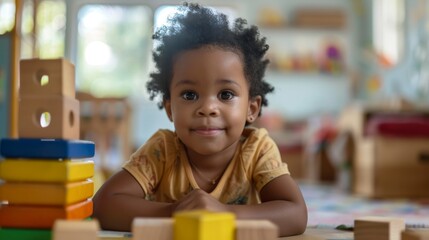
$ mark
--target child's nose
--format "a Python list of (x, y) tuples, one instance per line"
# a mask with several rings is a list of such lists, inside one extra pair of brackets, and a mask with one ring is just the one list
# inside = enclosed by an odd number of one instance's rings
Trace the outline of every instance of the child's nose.
[(201, 104), (198, 109), (196, 113), (200, 116), (217, 116), (219, 113), (219, 107), (218, 102), (216, 98), (205, 98), (207, 99), (202, 99)]

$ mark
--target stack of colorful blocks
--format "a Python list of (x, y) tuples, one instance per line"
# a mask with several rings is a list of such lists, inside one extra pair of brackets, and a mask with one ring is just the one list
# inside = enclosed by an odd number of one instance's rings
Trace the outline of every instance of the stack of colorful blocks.
[(76, 220), (86, 219), (92, 215), (93, 205), (91, 198), (94, 192), (94, 184), (91, 179), (94, 173), (94, 163), (92, 159), (95, 151), (94, 142), (79, 140), (80, 115), (79, 102), (75, 97), (74, 65), (63, 59), (47, 60), (31, 59), (21, 61), (20, 66), (19, 138), (6, 138), (0, 140), (0, 154), (4, 159), (0, 161), (0, 177), (3, 181), (0, 185), (0, 239), (51, 239), (53, 225), (57, 219)]

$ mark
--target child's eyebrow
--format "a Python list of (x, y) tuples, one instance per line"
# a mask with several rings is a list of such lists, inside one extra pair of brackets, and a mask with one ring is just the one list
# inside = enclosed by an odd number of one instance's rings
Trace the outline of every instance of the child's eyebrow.
[[(178, 80), (177, 83), (174, 84), (174, 88), (175, 87), (182, 85), (196, 85), (198, 84), (194, 81), (188, 79), (184, 79), (182, 80)], [(226, 84), (231, 85), (236, 85), (236, 86), (241, 88), (241, 86), (235, 81), (228, 79), (220, 79), (215, 82), (220, 85)]]
[(235, 85), (240, 88), (242, 87), (235, 81), (228, 79), (221, 79), (217, 81), (219, 84), (222, 84)]
[(188, 79), (182, 79), (184, 80), (179, 80), (175, 85), (174, 83), (174, 87), (176, 87), (180, 85), (195, 85), (197, 84), (193, 81)]

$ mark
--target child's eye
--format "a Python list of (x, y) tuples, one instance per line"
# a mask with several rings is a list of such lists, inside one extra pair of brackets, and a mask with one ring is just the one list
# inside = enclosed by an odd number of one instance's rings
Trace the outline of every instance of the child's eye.
[(233, 93), (230, 91), (222, 91), (219, 95), (220, 99), (223, 100), (230, 100), (235, 96), (234, 93)]
[(197, 93), (196, 93), (192, 91), (187, 91), (183, 93), (182, 94), (182, 98), (186, 100), (193, 101), (191, 100), (196, 100), (198, 97)]

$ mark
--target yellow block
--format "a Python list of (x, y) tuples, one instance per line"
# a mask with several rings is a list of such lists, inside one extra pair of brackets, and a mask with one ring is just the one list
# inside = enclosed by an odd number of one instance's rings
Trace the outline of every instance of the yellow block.
[(84, 180), (93, 176), (94, 174), (94, 162), (90, 160), (72, 160), (34, 159), (29, 160), (27, 159), (5, 159), (4, 161), (0, 161), (0, 179), (7, 181), (41, 182), (70, 182)]
[(174, 240), (220, 240), (218, 239), (227, 240), (234, 240), (235, 236), (235, 215), (231, 213), (223, 212), (213, 212), (202, 210), (195, 210), (193, 211), (187, 211), (176, 213), (174, 216), (175, 223), (174, 226)]
[(82, 201), (92, 197), (94, 190), (94, 184), (92, 180), (86, 180), (72, 183), (36, 183), (14, 182), (6, 182), (0, 185), (0, 200), (4, 201), (8, 201), (9, 204), (18, 204), (41, 205), (68, 205)]

